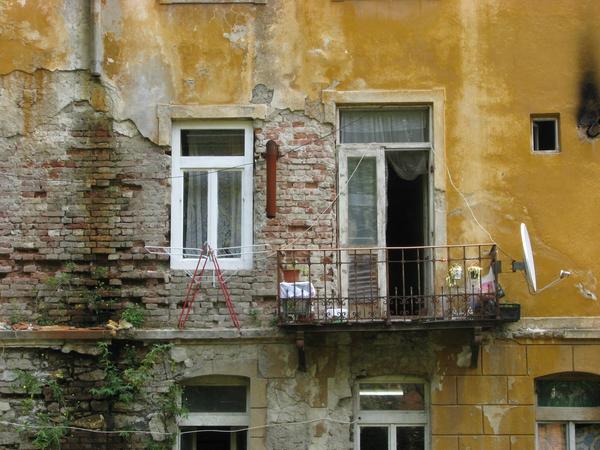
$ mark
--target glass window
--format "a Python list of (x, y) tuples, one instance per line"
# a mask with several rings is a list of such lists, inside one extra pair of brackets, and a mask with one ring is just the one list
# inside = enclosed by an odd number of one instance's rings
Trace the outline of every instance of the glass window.
[(252, 263), (251, 252), (242, 250), (251, 246), (253, 233), (252, 213), (253, 130), (250, 124), (238, 121), (215, 121), (211, 122), (185, 122), (173, 124), (172, 180), (171, 219), (171, 245), (172, 249), (171, 266), (176, 269), (194, 270), (200, 250), (206, 242), (222, 259), (221, 268), (225, 270), (251, 269)]
[(388, 441), (389, 427), (377, 426), (362, 426), (360, 429), (360, 446), (361, 450), (385, 450), (389, 449)]
[(544, 378), (536, 380), (537, 409), (536, 413), (537, 423), (537, 450), (595, 450), (600, 448), (600, 377), (583, 374), (562, 374), (557, 376)]
[(348, 243), (351, 245), (373, 245), (377, 244), (377, 195), (376, 162), (375, 158), (355, 158), (348, 158), (348, 174), (352, 176), (348, 184)]
[(243, 450), (247, 449), (249, 418), (248, 395), (248, 379), (241, 377), (210, 376), (201, 378), (201, 382), (205, 384), (183, 386), (182, 404), (188, 409), (188, 414), (178, 419), (180, 433), (179, 450), (219, 449), (226, 450)]
[(233, 254), (241, 246), (241, 242), (242, 186), (242, 171), (225, 171), (218, 174), (218, 211), (217, 244), (218, 248), (226, 250), (234, 250)]
[(425, 410), (423, 384), (407, 383), (376, 383), (374, 384), (360, 384), (360, 406), (361, 410)]
[(567, 429), (566, 424), (556, 423), (542, 423), (538, 425), (538, 450), (567, 450)]
[(411, 108), (372, 110), (358, 110), (354, 109), (340, 110), (340, 143), (422, 143), (429, 142), (429, 109), (425, 107)]
[(538, 406), (555, 407), (600, 407), (600, 381), (584, 380), (539, 380), (536, 382), (537, 400)]
[(358, 434), (357, 438), (359, 450), (379, 450), (383, 449), (398, 450), (423, 450), (427, 449), (426, 431), (428, 427), (426, 385), (421, 382), (406, 381), (392, 382), (373, 382), (360, 382), (358, 390)]
[(244, 144), (244, 130), (216, 129), (198, 129), (194, 130), (181, 130), (182, 156), (243, 156), (245, 147)]
[(206, 171), (186, 171), (184, 174), (184, 195), (183, 199), (184, 203), (184, 225), (183, 229), (184, 237), (184, 247), (189, 248), (200, 248), (207, 239), (208, 198), (208, 177)]
[(556, 153), (560, 150), (559, 145), (559, 118), (557, 114), (555, 115), (543, 115), (539, 116), (533, 115), (531, 117), (531, 128), (532, 135), (531, 139), (532, 145), (533, 152), (552, 152)]
[(246, 394), (247, 388), (244, 386), (185, 386), (183, 396), (183, 405), (191, 412), (246, 412)]

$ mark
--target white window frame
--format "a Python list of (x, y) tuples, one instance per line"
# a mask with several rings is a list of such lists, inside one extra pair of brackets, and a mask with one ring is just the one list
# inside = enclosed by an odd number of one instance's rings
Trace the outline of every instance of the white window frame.
[[(340, 195), (339, 202), (339, 231), (341, 247), (362, 247), (348, 244), (348, 176), (348, 158), (375, 158), (376, 162), (377, 198), (377, 242), (364, 248), (375, 247), (381, 248), (386, 247), (387, 203), (387, 190), (386, 151), (428, 151), (428, 196), (427, 215), (424, 235), (426, 239), (425, 245), (431, 245), (434, 239), (434, 177), (430, 170), (434, 161), (433, 120), (433, 105), (426, 103), (421, 104), (357, 105), (340, 105), (336, 110), (337, 133), (336, 137), (338, 158)], [(389, 110), (414, 109), (417, 108), (428, 109), (428, 141), (422, 142), (413, 142), (341, 143), (341, 115), (342, 111), (355, 110), (374, 111)], [(378, 266), (377, 270), (378, 284), (378, 296), (384, 298), (388, 296), (385, 250), (379, 249), (377, 253)], [(343, 251), (342, 256), (343, 267), (342, 272), (342, 296), (347, 298), (350, 255)]]
[[(243, 377), (233, 376), (208, 376), (198, 383), (189, 385), (221, 387), (232, 386), (246, 386), (246, 411), (237, 413), (214, 413), (216, 412), (206, 413), (190, 412), (184, 417), (177, 418), (177, 427), (239, 427), (248, 428), (250, 425), (250, 387), (249, 380), (243, 379)], [(180, 450), (181, 442), (181, 438), (179, 435), (173, 450)], [(249, 443), (250, 433), (247, 431), (247, 439)]]
[[(560, 153), (560, 128), (559, 124), (560, 118), (559, 114), (532, 114), (530, 122), (531, 122), (530, 129), (531, 134), (530, 138), (531, 144), (531, 149), (532, 153), (537, 154), (555, 154)], [(554, 122), (555, 143), (556, 141), (555, 149), (545, 150), (535, 150), (535, 124), (540, 122)]]
[[(388, 445), (390, 450), (395, 450), (396, 440), (395, 428), (402, 427), (422, 426), (424, 429), (424, 436), (425, 450), (430, 450), (430, 399), (429, 384), (420, 378), (414, 377), (372, 377), (358, 380), (355, 387), (355, 396), (354, 396), (356, 424), (354, 428), (354, 434), (355, 450), (360, 450), (360, 432), (361, 426), (368, 427), (388, 427)], [(378, 384), (380, 383), (407, 383), (422, 384), (424, 391), (424, 411), (391, 411), (387, 410), (377, 411), (360, 411), (360, 384)]]
[[(386, 231), (387, 189), (385, 151), (427, 151), (429, 156), (429, 166), (431, 167), (433, 155), (432, 105), (427, 104), (415, 105), (388, 105), (384, 108), (380, 106), (342, 105), (337, 109), (337, 123), (340, 124), (341, 112), (356, 109), (368, 111), (395, 110), (420, 108), (427, 109), (429, 118), (428, 135), (428, 142), (407, 142), (401, 143), (395, 142), (387, 143), (383, 142), (371, 143), (341, 143), (341, 130), (339, 125), (337, 131), (337, 147), (339, 160), (340, 210), (340, 237), (342, 246), (349, 246), (347, 225), (348, 221), (348, 203), (347, 182), (349, 175), (347, 168), (347, 158), (367, 158), (372, 157), (376, 158), (377, 188), (377, 242), (373, 247), (386, 247)], [(427, 232), (425, 234), (427, 241), (431, 241), (433, 237), (433, 176), (429, 174), (429, 196)]]
[[(172, 163), (171, 218), (171, 246), (173, 250), (171, 258), (171, 268), (179, 270), (194, 270), (198, 260), (192, 257), (185, 258), (180, 250), (184, 247), (183, 242), (183, 223), (184, 172), (188, 170), (208, 170), (208, 178), (209, 191), (216, 192), (217, 171), (233, 168), (242, 171), (241, 228), (241, 255), (236, 258), (219, 258), (219, 264), (223, 270), (248, 270), (252, 268), (252, 255), (251, 250), (253, 234), (252, 216), (253, 210), (253, 127), (251, 122), (240, 120), (193, 121), (173, 121), (172, 128)], [(181, 157), (181, 130), (216, 129), (244, 129), (244, 156)], [(207, 241), (212, 248), (216, 247), (217, 239), (217, 215), (209, 213), (216, 210), (216, 196), (208, 196)], [(212, 268), (207, 265), (208, 270)]]

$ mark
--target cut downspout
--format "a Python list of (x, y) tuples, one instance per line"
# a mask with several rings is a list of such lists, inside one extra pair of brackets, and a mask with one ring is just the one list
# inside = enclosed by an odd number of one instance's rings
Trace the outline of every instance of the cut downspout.
[(90, 71), (93, 76), (101, 76), (103, 53), (101, 34), (101, 0), (92, 0), (90, 3)]
[(275, 218), (277, 209), (276, 204), (276, 176), (277, 168), (276, 163), (279, 156), (279, 147), (275, 141), (269, 140), (266, 145), (266, 151), (265, 155), (266, 163), (266, 182), (267, 188), (266, 197), (266, 212), (267, 218)]

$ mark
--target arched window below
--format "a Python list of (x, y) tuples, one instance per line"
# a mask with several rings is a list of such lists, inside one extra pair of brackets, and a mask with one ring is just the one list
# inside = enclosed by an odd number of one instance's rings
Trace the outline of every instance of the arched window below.
[(537, 450), (600, 450), (600, 376), (582, 373), (563, 373), (536, 379), (536, 410), (537, 432)]
[(355, 429), (355, 450), (425, 450), (429, 448), (428, 442), (429, 428), (429, 408), (428, 385), (420, 379), (409, 377), (382, 377), (360, 380), (356, 390), (356, 401), (357, 425)]
[(179, 429), (180, 433), (179, 450), (199, 450), (203, 449), (220, 450), (247, 450), (249, 415), (248, 399), (249, 395), (249, 381), (246, 377), (230, 376), (205, 376), (187, 382), (183, 387), (182, 405), (188, 410), (188, 415), (179, 419)]

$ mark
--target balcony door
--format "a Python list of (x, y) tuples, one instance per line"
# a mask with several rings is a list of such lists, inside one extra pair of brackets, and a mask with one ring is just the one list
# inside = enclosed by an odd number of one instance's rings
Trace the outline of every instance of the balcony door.
[(424, 106), (373, 110), (353, 109), (340, 111), (340, 185), (342, 192), (340, 203), (340, 236), (344, 247), (350, 248), (345, 256), (345, 296), (351, 301), (367, 303), (376, 299), (380, 302), (379, 312), (372, 310), (371, 314), (380, 315), (389, 300), (391, 315), (418, 315), (423, 307), (423, 297), (429, 277), (423, 261), (428, 257), (424, 249), (407, 250), (393, 249), (386, 250), (385, 247), (411, 247), (428, 245), (431, 238), (431, 152), (430, 109)]

